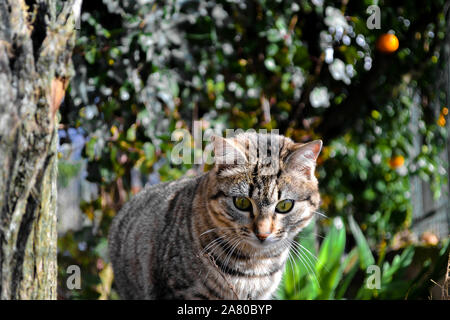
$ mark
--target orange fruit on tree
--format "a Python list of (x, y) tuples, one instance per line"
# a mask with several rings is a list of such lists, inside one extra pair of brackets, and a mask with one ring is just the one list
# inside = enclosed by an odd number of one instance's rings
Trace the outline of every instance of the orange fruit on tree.
[(443, 114), (442, 113), (439, 117), (437, 122), (439, 126), (444, 127), (446, 124), (446, 120)]
[(389, 160), (389, 166), (393, 169), (395, 169), (403, 166), (405, 161), (404, 157), (400, 155), (393, 157)]
[(399, 45), (399, 41), (397, 37), (393, 34), (387, 33), (389, 34), (383, 34), (378, 38), (376, 46), (377, 46), (378, 51), (382, 52), (383, 53), (392, 53), (396, 51), (398, 49)]
[(422, 236), (422, 240), (426, 243), (424, 244), (435, 246), (439, 243), (439, 238), (433, 233), (429, 231), (425, 231)]

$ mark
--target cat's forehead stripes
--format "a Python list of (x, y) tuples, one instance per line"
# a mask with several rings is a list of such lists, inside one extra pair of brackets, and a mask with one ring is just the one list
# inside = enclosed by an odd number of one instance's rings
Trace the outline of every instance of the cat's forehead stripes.
[(303, 200), (308, 198), (315, 190), (315, 185), (311, 185), (306, 179), (301, 180), (293, 179), (288, 175), (259, 176), (252, 176), (252, 179), (245, 178), (233, 180), (233, 181), (229, 186), (230, 196), (242, 196), (249, 197), (262, 206), (267, 206), (274, 202), (284, 199)]
[[(221, 164), (218, 173), (219, 177), (231, 177), (245, 174), (253, 176), (265, 176), (280, 175), (285, 162), (295, 149), (297, 145), (290, 139), (282, 136), (270, 134), (241, 134), (232, 139), (232, 145), (237, 148), (232, 148), (230, 144), (222, 142), (218, 151), (220, 160), (224, 157), (230, 159), (234, 158), (231, 154), (234, 150), (239, 149), (235, 152), (234, 157), (246, 156), (244, 163), (231, 163)], [(222, 145), (226, 145), (225, 149)]]
[(256, 135), (249, 135), (247, 138), (250, 143), (254, 145), (253, 149), (247, 149), (249, 154), (252, 150), (256, 152), (256, 157), (252, 159), (252, 155), (248, 154), (250, 161), (253, 166), (249, 172), (251, 172), (251, 179), (249, 179), (249, 190), (248, 197), (259, 200), (261, 206), (265, 206), (276, 200), (277, 178), (280, 177), (282, 160), (289, 152), (286, 141), (290, 141), (284, 137), (273, 135)]

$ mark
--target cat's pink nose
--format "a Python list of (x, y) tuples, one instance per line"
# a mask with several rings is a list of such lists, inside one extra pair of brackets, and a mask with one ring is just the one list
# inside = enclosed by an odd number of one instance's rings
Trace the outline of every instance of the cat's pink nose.
[(270, 235), (270, 231), (269, 233), (256, 233), (257, 238), (262, 242)]

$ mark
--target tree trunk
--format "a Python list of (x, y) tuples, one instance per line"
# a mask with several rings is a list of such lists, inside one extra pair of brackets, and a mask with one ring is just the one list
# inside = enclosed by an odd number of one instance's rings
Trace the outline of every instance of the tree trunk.
[(57, 111), (62, 100), (69, 79), (72, 73), (71, 56), (75, 39), (75, 23), (79, 17), (81, 0), (71, 0), (63, 2), (55, 0), (0, 0), (0, 299), (56, 299), (57, 278), (56, 187), (57, 161)]

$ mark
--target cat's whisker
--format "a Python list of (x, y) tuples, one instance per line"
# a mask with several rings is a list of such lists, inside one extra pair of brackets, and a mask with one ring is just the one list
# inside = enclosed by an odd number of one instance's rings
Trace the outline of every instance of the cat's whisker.
[(316, 263), (318, 260), (319, 259), (306, 248), (299, 243), (295, 241), (293, 241), (293, 245), (297, 248), (298, 252), (303, 253), (305, 253), (305, 258), (309, 263), (309, 264), (315, 271), (315, 264), (306, 253), (307, 253), (316, 260)]
[(200, 253), (202, 254), (206, 253), (208, 249), (216, 243), (218, 242), (226, 236), (224, 235), (222, 236), (221, 236), (217, 238), (216, 238), (211, 241), (202, 249)]
[(298, 242), (294, 240), (293, 243), (298, 247), (299, 247), (304, 250), (308, 253), (310, 254), (310, 256), (316, 260), (317, 263), (318, 259), (309, 249), (308, 249)]
[(295, 266), (294, 259), (292, 256), (290, 249), (290, 244), (289, 240), (285, 239), (282, 239), (282, 243), (288, 251), (288, 262), (289, 262), (292, 274), (292, 280), (294, 284), (294, 295), (297, 295), (297, 282), (295, 276), (296, 273), (294, 268)]
[(199, 237), (200, 237), (217, 229), (218, 228), (214, 228), (210, 229), (206, 231), (199, 235)]
[(224, 269), (228, 267), (229, 259), (230, 259), (232, 254), (236, 247), (241, 241), (241, 239), (237, 238), (230, 247), (229, 251), (228, 249), (228, 253), (225, 257), (223, 269)]
[(326, 219), (329, 219), (329, 217), (325, 214), (321, 212), (317, 211), (313, 211), (313, 212)]
[(320, 237), (318, 238), (324, 239), (325, 237), (325, 236), (312, 232), (307, 232), (310, 233), (306, 236), (300, 233), (298, 236), (298, 238), (306, 239), (310, 239), (316, 237)]
[(238, 238), (238, 241), (236, 242), (235, 243), (226, 257), (224, 263), (224, 268), (228, 268), (228, 264), (229, 264), (231, 257), (235, 249), (238, 247), (242, 240)]
[(217, 227), (210, 229), (206, 231), (199, 235), (199, 237), (203, 236), (204, 235), (217, 230), (218, 231), (233, 230), (237, 229), (234, 227)]
[(227, 267), (226, 262), (227, 258), (232, 251), (236, 243), (239, 243), (240, 239), (237, 237), (233, 239), (232, 238), (232, 243), (229, 243), (229, 245), (225, 250), (218, 258), (225, 254), (225, 256), (224, 260), (220, 269), (221, 269), (222, 273), (225, 273), (225, 268)]
[[(208, 244), (209, 246), (213, 241), (214, 243), (209, 247), (210, 251), (205, 253), (208, 255), (208, 259), (210, 260), (211, 264), (215, 266), (218, 270), (219, 269), (213, 257), (213, 255), (218, 248), (220, 248), (220, 240), (224, 239), (227, 235), (228, 234), (225, 234), (220, 237), (215, 239)], [(211, 269), (210, 270), (209, 268), (208, 273), (205, 278), (202, 282), (202, 286), (206, 281), (208, 276), (209, 276)], [(216, 279), (218, 279), (219, 276), (222, 276), (223, 278), (223, 274), (219, 274), (221, 275), (217, 275)], [(224, 253), (222, 251), (222, 253), (217, 259)], [(223, 291), (223, 287), (221, 290)]]
[[(298, 247), (299, 245), (299, 249), (301, 248), (304, 253), (306, 249), (306, 251), (311, 257), (315, 259), (316, 263), (318, 262), (318, 257), (316, 256), (309, 250), (298, 242), (296, 241), (295, 243)], [(326, 266), (325, 264), (324, 266), (325, 270), (329, 272), (330, 271)]]
[[(220, 241), (226, 237), (227, 235), (225, 234), (213, 240), (202, 250), (202, 254), (206, 254), (208, 259), (211, 263), (213, 266), (218, 267), (216, 263), (215, 264), (214, 254), (220, 246)], [(202, 283), (203, 285), (206, 281), (208, 276), (209, 276), (211, 269), (210, 270), (209, 268), (208, 273)], [(205, 251), (206, 247), (209, 250)]]
[[(299, 251), (295, 245), (290, 248), (292, 248), (294, 253), (299, 259), (302, 263), (305, 268), (307, 269), (308, 273), (313, 275), (316, 282), (319, 288), (320, 288), (320, 282), (319, 282), (315, 271), (314, 266), (311, 266), (306, 259), (302, 255)], [(293, 243), (292, 241), (291, 243)]]
[(222, 278), (227, 282), (232, 290), (236, 296), (236, 298), (239, 298), (234, 290), (233, 285), (225, 273), (225, 268), (229, 267), (228, 266), (228, 261), (227, 263), (228, 258), (232, 253), (235, 247), (240, 243), (241, 239), (238, 237), (231, 239), (231, 243), (227, 241), (228, 247), (224, 250), (221, 253), (217, 258), (218, 261), (222, 255), (225, 254), (225, 258), (220, 268), (219, 269), (219, 273)]
[[(216, 258), (216, 260), (220, 260), (221, 257), (225, 254), (226, 257), (228, 252), (229, 251), (236, 241), (238, 241), (238, 239), (237, 238), (233, 238), (229, 240), (231, 241), (226, 241), (225, 248), (222, 248), (222, 252)], [(220, 247), (219, 245), (218, 247)], [(221, 271), (223, 271), (222, 269)]]
[[(298, 282), (296, 278), (298, 275), (297, 276), (297, 271), (295, 267), (296, 265), (295, 258), (295, 254), (292, 249), (291, 245), (292, 245), (291, 241), (288, 240), (290, 239), (285, 239), (286, 247), (288, 251), (288, 257), (291, 267), (292, 276), (292, 280), (294, 283), (294, 293), (293, 291), (294, 296), (297, 296), (299, 292), (300, 288), (298, 286)], [(300, 260), (304, 266), (305, 265), (303, 261), (300, 258)], [(309, 270), (307, 268), (308, 272), (309, 274)]]
[(207, 253), (208, 256), (214, 259), (215, 258), (215, 254), (218, 249), (221, 248), (220, 241), (220, 240), (216, 242), (210, 247), (210, 249)]
[(226, 235), (223, 235), (219, 237), (214, 239), (206, 245), (200, 253), (202, 255), (209, 252), (207, 252), (211, 247), (216, 246), (218, 245), (220, 241), (226, 237)]
[[(318, 279), (317, 277), (316, 268), (316, 264), (309, 258), (307, 254), (303, 255), (302, 255), (305, 259), (310, 268), (313, 272), (314, 276), (315, 274), (316, 279)], [(301, 254), (306, 253), (305, 251), (300, 248), (298, 248), (299, 253)], [(320, 285), (318, 281), (318, 285), (320, 289)]]
[[(240, 246), (242, 247), (238, 248), (237, 254), (240, 254), (238, 255), (242, 254), (244, 246)], [(241, 243), (241, 244), (244, 243), (245, 245), (245, 239), (243, 236)]]
[(313, 276), (315, 278), (313, 278), (316, 283), (320, 289), (320, 284), (314, 270), (313, 269), (312, 270), (310, 266), (304, 259), (301, 255), (301, 254), (293, 250), (294, 253), (298, 258), (302, 264), (306, 269), (308, 274)]

